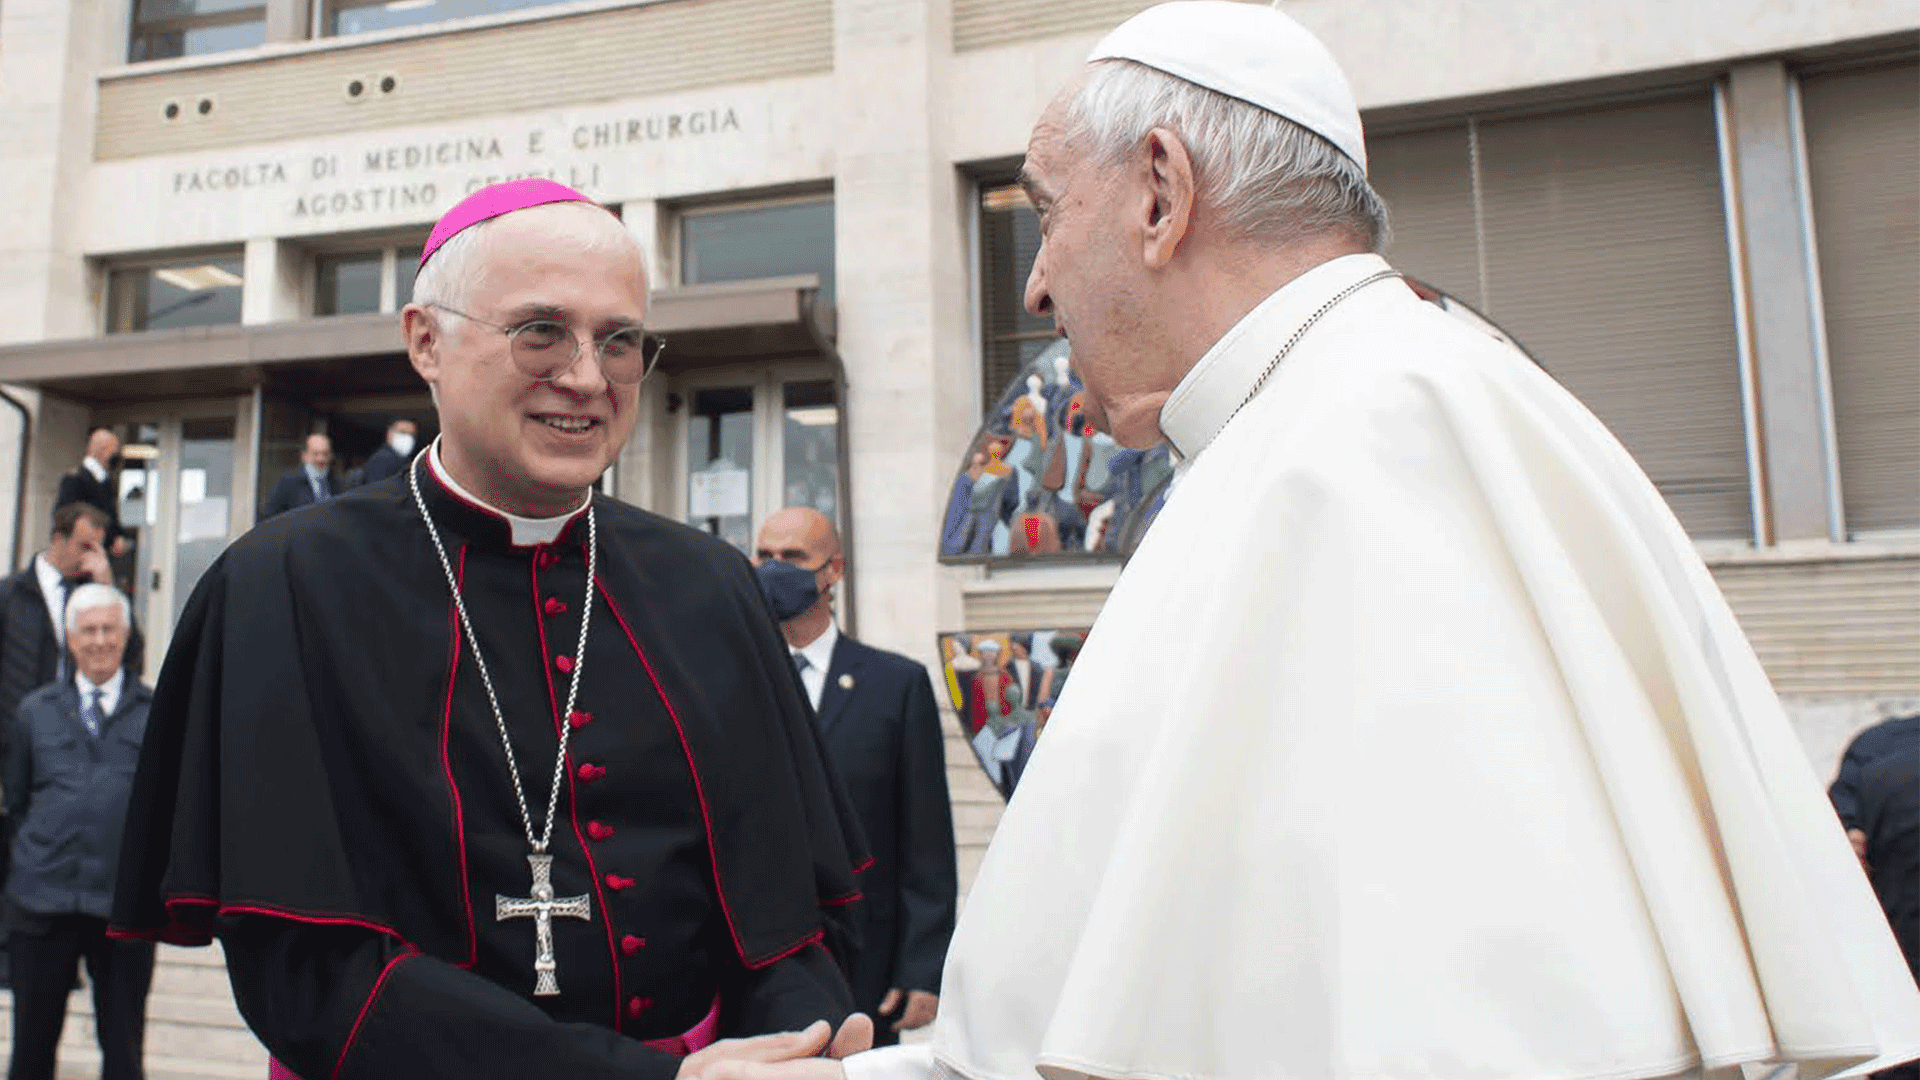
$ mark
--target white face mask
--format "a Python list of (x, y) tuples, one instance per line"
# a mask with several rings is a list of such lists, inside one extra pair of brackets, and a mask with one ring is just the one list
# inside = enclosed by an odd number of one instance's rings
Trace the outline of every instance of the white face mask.
[(404, 458), (410, 455), (415, 445), (415, 435), (404, 432), (395, 432), (390, 435), (389, 444), (397, 454)]

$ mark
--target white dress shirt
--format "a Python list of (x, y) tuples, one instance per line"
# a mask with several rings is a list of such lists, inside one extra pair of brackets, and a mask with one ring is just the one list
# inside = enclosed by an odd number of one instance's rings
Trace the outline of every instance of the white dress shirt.
[(111, 716), (116, 708), (124, 686), (125, 676), (124, 669), (116, 671), (106, 683), (97, 685), (93, 683), (82, 673), (76, 672), (74, 678), (79, 694), (83, 713), (93, 691), (97, 689), (101, 692), (100, 709), (102, 720)]
[(834, 648), (840, 635), (835, 624), (830, 620), (824, 632), (803, 648), (789, 650), (794, 655), (806, 656), (808, 664), (800, 673), (811, 704), (817, 714), (820, 708)]
[(81, 465), (99, 482), (105, 483), (107, 479), (107, 470), (102, 463), (90, 457), (84, 457)]
[(56, 640), (64, 649), (65, 643), (65, 629), (64, 606), (66, 598), (65, 580), (58, 570), (45, 558), (44, 553), (35, 557), (35, 570), (54, 630)]

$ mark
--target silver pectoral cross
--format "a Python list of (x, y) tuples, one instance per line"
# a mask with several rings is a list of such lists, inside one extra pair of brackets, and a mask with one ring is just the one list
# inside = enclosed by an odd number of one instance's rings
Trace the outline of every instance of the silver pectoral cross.
[(554, 996), (559, 994), (551, 920), (558, 916), (591, 921), (591, 912), (588, 895), (583, 895), (556, 899), (551, 881), (552, 855), (533, 853), (528, 855), (532, 876), (531, 897), (513, 898), (496, 894), (496, 921), (531, 916), (536, 928), (535, 996)]

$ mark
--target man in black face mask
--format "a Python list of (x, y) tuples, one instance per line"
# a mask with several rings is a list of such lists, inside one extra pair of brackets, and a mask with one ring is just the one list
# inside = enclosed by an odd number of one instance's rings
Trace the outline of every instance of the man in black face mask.
[(833, 618), (832, 589), (845, 575), (845, 561), (834, 525), (815, 509), (794, 506), (774, 513), (760, 529), (755, 560), (758, 578), (784, 634), (822, 730), (828, 753), (852, 800), (875, 862), (861, 879), (866, 901), (855, 912), (863, 946), (848, 974), (857, 1007), (876, 1016), (875, 1045), (896, 1043), (899, 1032), (930, 1024), (936, 1012), (945, 952), (956, 921), (957, 873), (943, 743), (929, 675), (919, 662), (862, 644), (840, 633)]

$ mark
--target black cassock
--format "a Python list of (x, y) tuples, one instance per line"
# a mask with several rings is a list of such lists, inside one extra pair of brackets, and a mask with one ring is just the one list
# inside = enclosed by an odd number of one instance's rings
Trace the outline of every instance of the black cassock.
[(591, 920), (553, 919), (559, 995), (534, 997), (535, 923), (495, 920), (495, 896), (529, 896), (528, 850), (498, 729), (405, 474), (259, 527), (235, 543), (203, 577), (183, 613), (156, 690), (123, 850), (115, 931), (190, 945), (221, 938), (241, 1012), (272, 1053), (304, 1078), (673, 1077), (680, 1058), (644, 1044), (688, 1032), (718, 1005), (722, 1036), (793, 1029), (852, 1010), (838, 964), (864, 846), (845, 798), (829, 771), (800, 684), (744, 558), (717, 539), (596, 495), (600, 557), (578, 704), (563, 718), (586, 586), (584, 512), (551, 545), (513, 547), (506, 520), (461, 499), (435, 479), (423, 457), (415, 467), (456, 573), (509, 728), (537, 833), (547, 804), (561, 723), (572, 729), (552, 846), (555, 893), (590, 898)]

